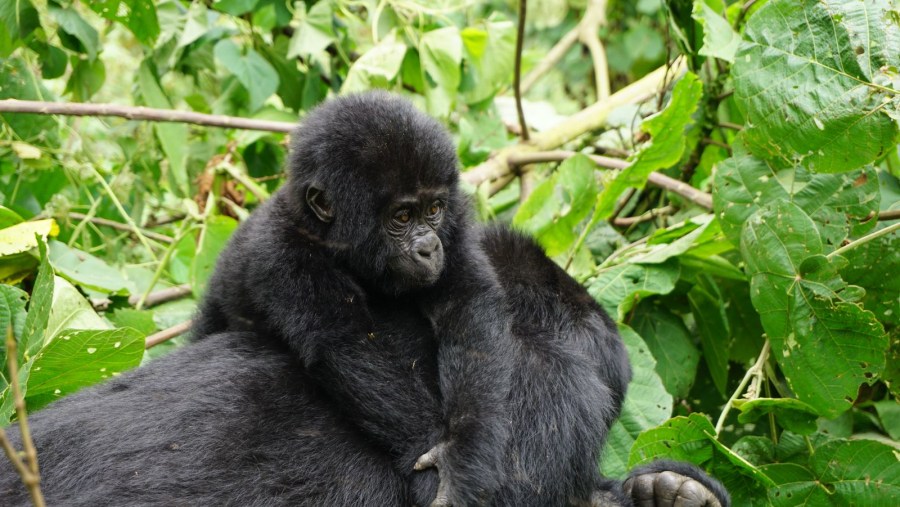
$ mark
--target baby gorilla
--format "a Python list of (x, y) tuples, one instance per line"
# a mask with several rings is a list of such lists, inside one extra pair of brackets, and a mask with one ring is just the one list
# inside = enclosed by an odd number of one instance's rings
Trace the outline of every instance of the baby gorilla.
[[(224, 330), (252, 330), (283, 340), (343, 410), (356, 419), (382, 421), (386, 405), (370, 398), (374, 385), (383, 385), (386, 372), (374, 372), (374, 378), (356, 373), (367, 368), (353, 351), (367, 340), (380, 340), (370, 308), (401, 304), (414, 305), (428, 321), (433, 332), (444, 429), (437, 443), (414, 463), (417, 470), (436, 466), (441, 481), (433, 505), (469, 505), (488, 500), (502, 485), (502, 461), (507, 444), (512, 345), (508, 313), (501, 311), (505, 298), (490, 262), (483, 251), (465, 198), (459, 193), (457, 161), (452, 143), (443, 127), (405, 101), (380, 92), (335, 99), (310, 113), (294, 135), (288, 183), (242, 225), (219, 260), (203, 304), (195, 336), (201, 337)], [(372, 436), (390, 450), (400, 445), (375, 427)]]

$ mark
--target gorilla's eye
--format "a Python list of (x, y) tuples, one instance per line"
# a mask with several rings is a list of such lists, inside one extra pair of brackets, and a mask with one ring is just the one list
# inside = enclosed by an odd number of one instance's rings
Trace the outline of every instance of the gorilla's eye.
[(399, 221), (399, 222), (404, 224), (408, 223), (410, 219), (410, 215), (408, 210), (399, 210), (394, 216), (395, 220)]
[(428, 215), (429, 217), (433, 217), (437, 215), (441, 211), (442, 207), (442, 205), (440, 201), (436, 201), (431, 204), (431, 205), (428, 210)]

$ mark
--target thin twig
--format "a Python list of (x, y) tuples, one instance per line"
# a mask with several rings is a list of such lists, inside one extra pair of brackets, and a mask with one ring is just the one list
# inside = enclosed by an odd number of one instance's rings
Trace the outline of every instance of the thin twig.
[(578, 36), (581, 43), (587, 47), (592, 57), (596, 91), (597, 91), (597, 100), (604, 100), (610, 96), (611, 90), (607, 57), (603, 44), (598, 35), (599, 29), (606, 24), (606, 14), (607, 0), (590, 0), (584, 16), (578, 27)]
[(142, 232), (126, 211), (105, 179), (97, 170), (93, 165), (88, 165), (88, 167), (103, 188), (107, 195), (113, 203), (119, 213), (129, 226), (131, 231), (135, 234), (139, 241), (146, 249), (151, 259), (156, 260), (155, 254), (145, 235)]
[(0, 112), (74, 116), (111, 116), (137, 120), (184, 123), (214, 127), (289, 133), (294, 129), (294, 123), (253, 119), (174, 110), (149, 108), (141, 106), (125, 106), (110, 104), (94, 104), (34, 101), (13, 99), (0, 100)]
[(743, 130), (743, 126), (742, 125), (731, 122), (724, 121), (720, 121), (718, 124), (720, 127), (737, 131), (739, 131)]
[[(757, 360), (752, 367), (747, 370), (739, 385), (723, 408), (715, 427), (715, 431), (717, 436), (722, 432), (726, 418), (734, 403), (743, 392), (745, 388), (751, 379), (764, 375), (764, 366), (768, 358), (770, 350), (770, 343), (768, 339), (765, 342)], [(758, 397), (758, 390), (755, 395)]]
[(881, 221), (885, 221), (896, 220), (900, 219), (900, 209), (896, 209), (894, 210), (890, 210), (879, 212), (877, 220)]
[(146, 337), (145, 342), (145, 350), (150, 348), (181, 335), (189, 331), (192, 325), (192, 320), (189, 320), (153, 334)]
[[(97, 225), (109, 227), (117, 230), (129, 232), (134, 234), (132, 227), (127, 224), (111, 220), (75, 212), (70, 212), (65, 215), (72, 219), (86, 221)], [(150, 231), (141, 230), (141, 233), (146, 237), (153, 240), (169, 244), (175, 242), (172, 237)]]
[(616, 218), (612, 221), (613, 225), (621, 227), (629, 227), (633, 225), (653, 220), (658, 217), (672, 214), (676, 209), (675, 207), (669, 205), (658, 208), (651, 209), (637, 216)]
[[(658, 172), (652, 172), (648, 177), (648, 183), (672, 192), (708, 210), (712, 210), (712, 195), (697, 189), (684, 182), (670, 177)], [(538, 152), (516, 153), (508, 156), (507, 160), (510, 165), (518, 165), (530, 163), (558, 161), (564, 160), (576, 154), (575, 152), (559, 150), (544, 152)], [(597, 155), (586, 155), (592, 160), (602, 167), (613, 169), (623, 169), (631, 165), (626, 161), (619, 159)]]
[(546, 54), (545, 58), (536, 65), (522, 80), (521, 87), (523, 93), (527, 93), (539, 79), (556, 65), (565, 55), (578, 39), (580, 25), (575, 27), (564, 35)]
[(12, 447), (4, 431), (0, 436), (3, 441), (4, 450), (17, 469), (23, 482), (27, 488), (33, 504), (37, 507), (43, 507), (45, 503), (40, 487), (40, 477), (37, 453), (31, 435), (28, 423), (24, 397), (19, 384), (17, 345), (11, 324), (7, 329), (6, 338), (6, 344), (7, 362), (10, 386), (16, 412), (25, 459), (21, 460)]
[(514, 94), (521, 138), (526, 142), (529, 140), (529, 133), (522, 106), (522, 96), (520, 83), (522, 51), (523, 51), (525, 26), (527, 10), (527, 0), (519, 0), (519, 16), (517, 29), (516, 50), (514, 64)]
[(826, 256), (829, 260), (834, 258), (836, 256), (841, 255), (861, 245), (883, 236), (890, 234), (895, 231), (900, 230), (900, 222), (899, 222), (883, 228), (853, 241), (837, 249)]
[[(147, 295), (143, 303), (142, 308), (147, 308), (170, 301), (179, 299), (191, 295), (192, 289), (190, 284), (182, 284), (152, 292)], [(131, 295), (128, 300), (129, 304), (136, 306), (140, 299), (140, 295)]]

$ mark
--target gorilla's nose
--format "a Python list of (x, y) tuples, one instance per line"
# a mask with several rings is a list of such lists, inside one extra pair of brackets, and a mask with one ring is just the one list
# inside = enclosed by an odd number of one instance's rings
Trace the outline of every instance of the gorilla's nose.
[(435, 236), (428, 236), (428, 237), (421, 239), (416, 246), (416, 252), (418, 256), (424, 259), (430, 259), (432, 255), (436, 252), (440, 243), (438, 238)]

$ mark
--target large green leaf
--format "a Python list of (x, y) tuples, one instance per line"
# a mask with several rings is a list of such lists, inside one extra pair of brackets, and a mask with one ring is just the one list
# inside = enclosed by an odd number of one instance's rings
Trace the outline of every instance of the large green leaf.
[[(189, 137), (188, 125), (182, 123), (156, 122), (153, 127), (160, 144), (165, 154), (170, 169), (168, 173), (172, 180), (172, 187), (184, 196), (190, 195), (190, 191), (186, 165), (188, 149), (186, 141)], [(165, 109), (171, 109), (171, 105), (158, 80), (151, 61), (149, 59), (143, 61), (138, 71), (138, 85), (144, 104), (151, 107)]]
[(647, 296), (655, 294), (666, 294), (672, 291), (679, 277), (680, 269), (678, 262), (674, 258), (660, 264), (622, 264), (600, 269), (596, 277), (588, 283), (588, 291), (610, 314), (615, 316), (620, 321), (624, 320), (625, 316), (637, 302)]
[(755, 155), (789, 165), (801, 162), (810, 170), (818, 172), (840, 172), (855, 169), (878, 158), (896, 143), (900, 110), (900, 82), (897, 78), (897, 69), (900, 65), (900, 26), (892, 0), (771, 0), (750, 19), (733, 68), (736, 98), (746, 110), (748, 123), (744, 138)]
[(900, 458), (896, 449), (884, 444), (868, 440), (835, 440), (818, 447), (810, 458), (808, 466), (796, 464), (776, 464), (759, 467), (778, 484), (769, 490), (769, 499), (775, 507), (800, 505), (841, 507), (851, 505), (895, 507), (900, 494)]
[(700, 336), (704, 359), (709, 369), (713, 382), (720, 394), (726, 395), (726, 385), (728, 377), (729, 356), (728, 352), (730, 335), (727, 318), (725, 311), (726, 304), (716, 290), (714, 281), (708, 283), (695, 285), (688, 293), (688, 300), (697, 325), (697, 331)]
[(512, 22), (506, 21), (487, 22), (482, 27), (468, 27), (461, 30), (466, 65), (464, 71), (462, 88), (467, 103), (474, 104), (482, 102), (493, 97), (500, 89), (509, 85), (513, 71), (516, 28)]
[(628, 352), (633, 374), (619, 417), (610, 429), (601, 462), (601, 469), (606, 476), (615, 477), (623, 477), (627, 474), (629, 453), (636, 438), (643, 431), (663, 423), (671, 415), (673, 400), (671, 395), (666, 390), (661, 379), (655, 370), (656, 362), (639, 335), (632, 329), (624, 325), (619, 325), (620, 334)]
[(629, 467), (633, 467), (659, 457), (665, 457), (681, 461), (685, 461), (700, 465), (712, 460), (715, 448), (711, 440), (715, 439), (715, 430), (709, 419), (704, 415), (695, 413), (687, 417), (679, 416), (671, 419), (660, 426), (643, 432), (637, 439), (631, 451), (629, 461)]
[(817, 410), (820, 414), (833, 417), (850, 407), (861, 384), (872, 382), (883, 371), (888, 340), (882, 327), (873, 314), (854, 302), (861, 295), (858, 288), (848, 287), (838, 276), (834, 265), (822, 255), (823, 247), (814, 223), (799, 207), (789, 202), (783, 201), (773, 203), (752, 215), (744, 226), (741, 242), (742, 254), (751, 274), (751, 299), (762, 320), (763, 326), (772, 344), (773, 355), (778, 361), (797, 397)]
[(690, 334), (681, 318), (662, 306), (652, 307), (649, 312), (644, 310), (647, 305), (643, 305), (636, 311), (633, 327), (641, 336), (654, 357), (656, 365), (655, 369), (669, 393), (678, 398), (686, 398), (694, 381), (700, 356), (698, 349), (691, 340)]
[(597, 184), (594, 176), (596, 164), (584, 155), (579, 154), (566, 160), (552, 176), (539, 185), (519, 209), (512, 222), (515, 226), (532, 235), (540, 242), (550, 257), (568, 251), (577, 238), (575, 227), (589, 214), (595, 199)]
[(832, 250), (840, 246), (850, 234), (857, 235), (863, 234), (875, 226), (876, 221), (872, 219), (879, 209), (880, 199), (877, 174), (874, 168), (869, 167), (842, 174), (814, 174), (800, 167), (780, 170), (770, 163), (737, 150), (735, 156), (718, 165), (715, 172), (713, 197), (714, 209), (725, 234), (735, 245), (739, 244), (741, 229), (748, 218), (766, 203), (784, 200), (792, 201), (806, 212), (814, 221), (828, 249)]
[(697, 51), (700, 55), (715, 57), (733, 63), (735, 54), (741, 39), (721, 13), (713, 9), (706, 0), (694, 0), (693, 5), (692, 18), (703, 27), (703, 46)]
[(385, 88), (397, 76), (407, 50), (406, 45), (398, 39), (396, 33), (392, 32), (381, 41), (378, 45), (367, 51), (353, 63), (341, 88), (341, 92), (360, 92), (374, 87)]
[(260, 108), (265, 100), (277, 91), (279, 83), (278, 74), (271, 64), (252, 48), (244, 48), (243, 52), (231, 39), (223, 39), (215, 45), (214, 53), (217, 60), (236, 77), (248, 92), (250, 97), (250, 110), (255, 111)]
[(61, 333), (37, 354), (32, 366), (28, 386), (27, 400), (30, 410), (34, 410), (60, 397), (101, 381), (138, 365), (144, 353), (144, 334), (128, 327), (109, 330), (68, 330)]
[[(53, 96), (34, 75), (28, 65), (19, 58), (0, 60), (0, 99), (41, 100), (55, 100)], [(20, 138), (26, 141), (44, 141), (54, 146), (58, 145), (58, 134), (57, 121), (50, 116), (21, 113), (0, 113), (0, 119), (9, 125)]]
[(314, 4), (307, 13), (304, 3), (297, 4), (298, 11), (295, 15), (299, 23), (292, 36), (286, 57), (290, 59), (298, 56), (308, 57), (314, 55), (323, 50), (336, 41), (333, 25), (333, 16), (334, 6), (332, 2), (322, 1)]
[(130, 295), (131, 286), (118, 270), (114, 269), (102, 260), (86, 252), (68, 246), (64, 243), (57, 241), (51, 241), (49, 247), (50, 263), (59, 274), (71, 282), (84, 287), (114, 295)]
[(427, 107), (430, 114), (441, 117), (445, 117), (451, 112), (454, 105), (461, 79), (462, 42), (459, 31), (456, 27), (447, 27), (425, 33), (419, 41), (419, 52)]
[(49, 343), (58, 334), (67, 329), (108, 329), (112, 326), (98, 315), (91, 305), (72, 284), (60, 277), (55, 276), (52, 305), (44, 335), (43, 344)]
[(129, 29), (142, 44), (152, 46), (160, 31), (159, 25), (154, 4), (151, 0), (95, 0), (87, 3), (91, 9), (107, 19), (121, 23)]
[(49, 12), (57, 22), (59, 27), (57, 33), (61, 40), (64, 46), (71, 50), (83, 53), (87, 53), (88, 58), (92, 60), (96, 57), (100, 49), (99, 35), (95, 29), (83, 19), (75, 9), (69, 8), (50, 7)]
[(702, 83), (696, 75), (688, 73), (675, 85), (669, 104), (658, 114), (645, 120), (640, 128), (651, 136), (651, 141), (643, 147), (631, 160), (631, 164), (616, 175), (598, 197), (598, 209), (595, 213), (605, 219), (612, 215), (619, 197), (628, 188), (643, 188), (651, 172), (670, 167), (680, 161), (686, 146), (685, 129), (693, 123), (692, 116), (697, 109), (702, 93)]
[(895, 234), (875, 239), (863, 244), (846, 253), (848, 265), (841, 270), (841, 275), (848, 283), (865, 288), (866, 293), (862, 300), (864, 306), (875, 314), (883, 324), (893, 326), (900, 326), (900, 276), (890, 276), (900, 273), (900, 236)]

